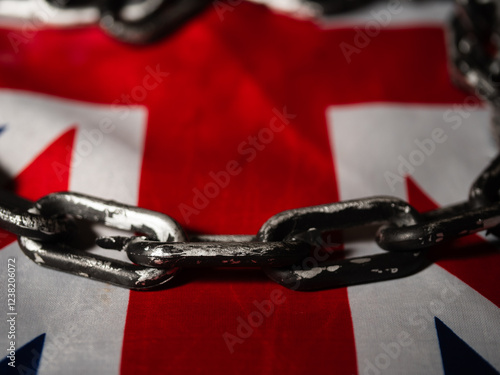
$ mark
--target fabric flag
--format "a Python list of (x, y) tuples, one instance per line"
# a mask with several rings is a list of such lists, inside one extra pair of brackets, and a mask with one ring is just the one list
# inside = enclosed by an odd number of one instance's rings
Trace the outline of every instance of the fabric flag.
[[(450, 83), (446, 46), (446, 21), (452, 10), (450, 3), (381, 3), (364, 10), (315, 22), (275, 13), (264, 6), (242, 2), (223, 6), (218, 1), (172, 36), (152, 46), (132, 47), (109, 38), (96, 27), (67, 28), (4, 26), (0, 29), (0, 169), (18, 194), (33, 201), (52, 192), (70, 190), (170, 214), (189, 231), (219, 234), (254, 234), (269, 217), (283, 210), (375, 195), (392, 195), (408, 201), (421, 212), (465, 200), (471, 184), (498, 152), (490, 128), (490, 108)], [(292, 291), (272, 282), (259, 269), (185, 270), (182, 281), (162, 291), (136, 292), (41, 267), (24, 256), (13, 236), (0, 231), (0, 303), (3, 316), (0, 321), (1, 374), (140, 374), (144, 373), (195, 374), (450, 374), (473, 373), (496, 374), (500, 373), (500, 254), (494, 236), (474, 235), (432, 250), (435, 263), (413, 276), (390, 281), (308, 293)], [(359, 230), (344, 233), (345, 250), (362, 254), (382, 252), (371, 239), (361, 238)], [(15, 340), (11, 340), (7, 293), (8, 264), (15, 262), (16, 290)], [(11, 341), (15, 341), (15, 366), (9, 357)]]

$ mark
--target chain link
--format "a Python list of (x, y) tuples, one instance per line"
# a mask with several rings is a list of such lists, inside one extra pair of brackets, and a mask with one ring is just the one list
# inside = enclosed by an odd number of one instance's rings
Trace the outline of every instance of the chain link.
[(17, 236), (26, 236), (35, 239), (44, 241), (57, 239), (71, 230), (71, 224), (69, 220), (64, 218), (60, 219), (49, 218), (35, 213), (28, 212), (30, 202), (23, 199), (11, 193), (3, 191), (0, 197), (0, 227), (12, 233)]
[(30, 23), (35, 18), (38, 23), (45, 21), (52, 25), (66, 26), (97, 23), (107, 34), (123, 42), (133, 44), (148, 44), (168, 36), (176, 31), (193, 17), (201, 12), (210, 4), (210, 0), (0, 0), (0, 16), (16, 19), (22, 19)]
[[(471, 187), (470, 199), (466, 202), (421, 214), (406, 202), (394, 197), (374, 197), (288, 210), (275, 215), (265, 222), (256, 235), (193, 235), (190, 242), (181, 226), (169, 216), (156, 212), (74, 193), (54, 193), (43, 198), (31, 206), (30, 213), (45, 223), (55, 223), (60, 229), (67, 221), (100, 223), (106, 226), (141, 234), (128, 237), (120, 236), (103, 237), (97, 240), (98, 246), (124, 251), (134, 264), (107, 258), (72, 247), (69, 243), (81, 241), (81, 232), (73, 230), (71, 240), (62, 238), (55, 241), (47, 241), (46, 228), (33, 228), (27, 236), (22, 225), (14, 227), (5, 225), (5, 220), (0, 222), (0, 226), (19, 234), (19, 244), (24, 253), (37, 264), (131, 289), (151, 289), (170, 281), (180, 267), (262, 267), (270, 278), (284, 286), (296, 290), (316, 290), (398, 278), (410, 275), (426, 267), (429, 263), (427, 253), (423, 249), (479, 231), (499, 228), (500, 220), (500, 206), (498, 202), (500, 157), (496, 157)], [(328, 249), (333, 244), (322, 242), (324, 234), (349, 228), (370, 227), (379, 226), (376, 237), (377, 244), (390, 252), (361, 257), (339, 259), (336, 252), (330, 253)], [(317, 249), (322, 250), (326, 255), (318, 256)], [(7, 214), (9, 224), (14, 215)], [(1, 208), (1, 212), (11, 212)]]
[[(92, 253), (80, 250), (70, 245), (70, 241), (42, 242), (28, 237), (20, 236), (18, 241), (22, 251), (34, 262), (45, 267), (64, 271), (73, 274), (136, 290), (153, 288), (170, 281), (177, 272), (178, 268), (161, 269), (144, 267), (125, 262), (103, 257)], [(78, 221), (103, 224), (108, 227), (142, 233), (152, 240), (161, 241), (185, 241), (186, 237), (181, 227), (172, 219), (165, 215), (144, 209), (74, 193), (56, 193), (47, 196), (38, 201), (32, 208), (36, 213), (57, 220), (68, 216)], [(77, 243), (83, 239), (76, 237), (69, 240)]]
[[(40, 265), (132, 289), (151, 289), (170, 281), (181, 267), (262, 267), (270, 278), (284, 286), (296, 290), (316, 290), (392, 279), (410, 275), (426, 267), (430, 262), (426, 249), (485, 229), (498, 237), (500, 230), (500, 155), (494, 159), (473, 184), (467, 201), (421, 214), (405, 201), (392, 197), (374, 197), (301, 208), (281, 212), (266, 221), (256, 235), (191, 235), (189, 240), (181, 226), (172, 218), (160, 213), (74, 193), (56, 193), (45, 197), (34, 204), (14, 198), (0, 191), (0, 226), (18, 236), (21, 249), (31, 259)], [(468, 0), (458, 4), (459, 10), (451, 23), (450, 51), (455, 79), (493, 104), (496, 119), (500, 119), (500, 97), (497, 83), (500, 79), (499, 45), (500, 41), (500, 14), (498, 1)], [(173, 2), (167, 7), (163, 1), (154, 12), (140, 20), (128, 21), (121, 18), (125, 1), (107, 1), (99, 2), (103, 17), (101, 25), (111, 33), (131, 42), (146, 42), (174, 29), (169, 26), (159, 27), (158, 23), (174, 7), (182, 3), (186, 6), (179, 14), (187, 15), (202, 8), (204, 1)], [(335, 231), (378, 226), (375, 242), (388, 252), (363, 257), (339, 259), (338, 252), (331, 252), (332, 243), (323, 241), (324, 236)], [(114, 260), (77, 249), (70, 242), (84, 241), (84, 232), (74, 229), (83, 222), (100, 223), (106, 226), (134, 232), (133, 236), (110, 236), (97, 239), (96, 243), (103, 248), (123, 251), (133, 263)], [(86, 5), (84, 0), (71, 0), (60, 6), (71, 7)]]

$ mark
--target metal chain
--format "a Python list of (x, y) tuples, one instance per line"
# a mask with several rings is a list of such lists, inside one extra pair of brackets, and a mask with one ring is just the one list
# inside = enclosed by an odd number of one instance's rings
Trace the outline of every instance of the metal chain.
[[(0, 0), (0, 17), (19, 18), (29, 21), (36, 17), (38, 23), (49, 15), (48, 23), (64, 25), (98, 24), (107, 34), (123, 42), (136, 45), (150, 44), (170, 35), (177, 31), (194, 17), (211, 5), (221, 17), (223, 13), (227, 11), (231, 12), (244, 0), (233, 0), (228, 2), (208, 0)], [(302, 0), (290, 2), (278, 2), (271, 0), (249, 0), (266, 5), (281, 12), (301, 14), (301, 17), (318, 17), (322, 15), (330, 15), (345, 12), (373, 2), (374, 0)], [(46, 17), (39, 17), (40, 13)]]
[[(474, 183), (466, 202), (420, 214), (406, 202), (394, 197), (373, 197), (284, 211), (270, 218), (255, 235), (190, 235), (189, 239), (182, 228), (174, 219), (161, 213), (74, 193), (57, 193), (46, 196), (34, 204), (14, 198), (0, 191), (0, 227), (16, 234), (22, 251), (31, 259), (40, 265), (124, 287), (137, 290), (155, 288), (171, 280), (181, 267), (262, 267), (271, 279), (293, 290), (312, 290), (345, 286), (397, 278), (410, 275), (426, 267), (430, 262), (426, 249), (485, 229), (498, 236), (500, 232), (500, 159), (498, 155)], [(455, 78), (493, 104), (495, 111), (500, 112), (500, 92), (496, 83), (500, 81), (500, 34), (498, 1), (460, 1), (458, 14), (452, 21), (451, 55), (455, 68)], [(349, 228), (369, 227), (378, 226), (375, 242), (388, 252), (363, 257), (339, 259), (338, 252), (331, 252), (332, 244), (322, 238), (328, 233)], [(103, 22), (108, 31), (134, 42), (144, 42), (160, 36), (156, 22), (161, 18), (151, 15), (139, 21), (125, 21), (120, 19), (125, 1), (116, 1), (101, 1), (100, 8), (109, 21)], [(123, 251), (133, 263), (114, 260), (83, 251), (70, 244), (84, 241), (84, 231), (75, 229), (83, 222), (100, 223), (106, 226), (141, 234), (127, 237), (114, 236), (97, 239), (96, 243), (103, 248)], [(83, 6), (84, 0), (68, 0), (64, 6)], [(165, 9), (161, 4), (159, 14)]]
[(72, 227), (70, 222), (66, 219), (54, 219), (45, 217), (34, 213), (28, 212), (29, 202), (24, 200), (13, 194), (8, 192), (3, 192), (0, 196), (0, 227), (8, 231), (17, 236), (25, 236), (44, 241), (58, 238), (69, 232)]
[(193, 17), (203, 11), (211, 2), (210, 0), (0, 0), (0, 16), (16, 19), (22, 19), (30, 23), (34, 19), (39, 23), (46, 19), (48, 23), (63, 26), (97, 23), (107, 34), (121, 41), (132, 44), (140, 45), (152, 43), (175, 32)]
[(492, 126), (494, 135), (498, 144), (500, 145), (500, 0), (456, 0), (457, 11), (451, 21), (448, 33), (448, 51), (451, 62), (451, 72), (452, 80), (460, 87), (489, 102), (493, 110)]
[[(500, 206), (498, 197), (500, 174), (500, 155), (479, 177), (472, 186), (469, 201), (457, 205), (420, 214), (408, 203), (394, 197), (374, 197), (288, 210), (273, 216), (264, 224), (256, 235), (193, 235), (190, 241), (181, 226), (169, 216), (156, 212), (74, 193), (57, 193), (46, 196), (31, 206), (30, 210), (15, 214), (4, 205), (0, 205), (0, 212), (5, 212), (8, 220), (0, 221), (0, 226), (19, 235), (19, 246), (29, 258), (43, 266), (132, 289), (147, 289), (156, 287), (171, 280), (180, 267), (262, 267), (271, 279), (287, 287), (297, 290), (312, 290), (345, 286), (397, 278), (413, 274), (429, 265), (426, 248), (476, 232), (498, 228), (500, 221)], [(49, 234), (59, 235), (67, 230), (70, 221), (100, 223), (106, 226), (141, 234), (128, 237), (104, 237), (97, 240), (97, 245), (126, 252), (133, 264), (103, 257), (71, 247), (70, 242), (82, 242), (81, 232), (73, 229), (68, 239), (49, 240), (47, 227), (58, 228)], [(376, 242), (390, 252), (355, 258), (337, 259), (327, 252), (330, 244), (322, 241), (323, 234), (343, 229), (379, 225)], [(41, 225), (26, 232), (24, 224), (12, 225), (14, 215), (32, 215)], [(319, 248), (328, 256), (318, 255)]]

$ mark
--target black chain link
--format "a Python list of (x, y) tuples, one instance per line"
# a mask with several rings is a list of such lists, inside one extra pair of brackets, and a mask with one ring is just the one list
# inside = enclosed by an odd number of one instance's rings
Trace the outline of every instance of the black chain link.
[[(104, 257), (76, 248), (72, 243), (86, 242), (81, 237), (83, 231), (78, 231), (66, 241), (48, 242), (42, 242), (29, 237), (19, 236), (18, 241), (23, 252), (36, 263), (46, 267), (64, 271), (73, 274), (132, 289), (148, 289), (170, 281), (177, 272), (177, 268), (164, 269), (148, 268), (109, 258)], [(71, 216), (72, 220), (103, 224), (107, 227), (143, 233), (153, 240), (160, 241), (185, 241), (186, 237), (181, 227), (171, 218), (162, 214), (139, 208), (74, 193), (55, 193), (42, 198), (32, 207), (32, 211), (52, 220), (64, 220)]]
[[(51, 6), (64, 10), (77, 10), (94, 8), (99, 11), (99, 26), (111, 36), (121, 41), (132, 44), (141, 45), (148, 44), (170, 35), (176, 31), (193, 17), (201, 12), (210, 4), (212, 0), (44, 0)], [(126, 12), (129, 8), (133, 12)]]
[[(193, 235), (190, 242), (179, 224), (168, 216), (152, 211), (74, 193), (57, 193), (45, 196), (29, 209), (44, 224), (43, 229), (32, 228), (30, 233), (22, 232), (19, 238), (20, 247), (27, 256), (40, 265), (132, 289), (147, 289), (156, 287), (172, 279), (179, 267), (263, 267), (270, 278), (284, 286), (296, 290), (316, 290), (398, 278), (410, 275), (426, 267), (430, 263), (424, 249), (479, 231), (497, 229), (500, 222), (500, 206), (498, 202), (500, 157), (496, 157), (471, 187), (470, 201), (420, 214), (408, 203), (394, 197), (374, 197), (288, 210), (271, 217), (255, 236), (243, 235)], [(103, 257), (76, 248), (69, 243), (83, 241), (81, 231), (74, 231), (70, 239), (46, 240), (46, 223), (57, 225), (59, 235), (69, 220), (97, 223), (142, 235), (127, 237), (106, 237), (96, 240), (101, 247), (125, 251), (133, 264)], [(376, 238), (378, 244), (390, 252), (361, 257), (340, 259), (328, 252), (329, 243), (322, 240), (325, 234), (349, 228), (374, 226), (379, 226)], [(13, 230), (2, 221), (0, 226), (8, 230)], [(13, 229), (19, 235), (23, 225)], [(9, 212), (1, 206), (0, 212)], [(320, 256), (317, 249), (325, 253)], [(28, 215), (26, 210), (20, 215)]]
[[(1, 200), (7, 195), (0, 191), (0, 227), (18, 235), (21, 248), (26, 255), (40, 265), (132, 289), (147, 289), (156, 287), (172, 279), (180, 267), (262, 267), (271, 279), (293, 290), (312, 290), (345, 286), (397, 278), (410, 275), (426, 267), (430, 263), (426, 249), (485, 229), (498, 236), (500, 232), (500, 156), (497, 156), (473, 184), (467, 201), (421, 214), (406, 202), (394, 197), (373, 197), (284, 211), (270, 218), (255, 235), (192, 235), (189, 240), (180, 225), (168, 216), (152, 211), (73, 193), (56, 193), (43, 198), (33, 205), (22, 201), (13, 204), (13, 198)], [(500, 97), (497, 84), (500, 80), (500, 62), (498, 58), (500, 38), (500, 14), (498, 1), (480, 0), (459, 2), (457, 15), (451, 22), (450, 54), (455, 67), (454, 78), (492, 103), (496, 112), (500, 106)], [(176, 22), (201, 9), (206, 1), (163, 1), (154, 12), (140, 20), (128, 21), (121, 18), (125, 1), (93, 1), (100, 6), (104, 29), (127, 41), (144, 43), (155, 39), (177, 27)], [(378, 226), (375, 238), (377, 244), (388, 252), (356, 258), (339, 258), (339, 252), (331, 252), (332, 243), (322, 240), (329, 233), (349, 228), (369, 227)], [(92, 222), (141, 234), (128, 237), (114, 236), (97, 239), (97, 244), (104, 248), (124, 251), (134, 264), (102, 257), (71, 246), (71, 242), (84, 242), (85, 231), (73, 229), (83, 222)], [(182, 3), (178, 20), (165, 21), (169, 12)], [(85, 0), (70, 0), (58, 6), (73, 7), (87, 5)]]
[(17, 236), (26, 236), (31, 238), (45, 241), (57, 239), (69, 232), (72, 224), (66, 219), (54, 219), (45, 217), (34, 213), (28, 212), (30, 202), (23, 199), (11, 193), (4, 191), (0, 196), (0, 227), (8, 231)]

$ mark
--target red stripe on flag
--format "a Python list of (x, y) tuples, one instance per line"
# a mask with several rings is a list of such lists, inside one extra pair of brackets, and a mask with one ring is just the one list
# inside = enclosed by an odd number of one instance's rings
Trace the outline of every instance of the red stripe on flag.
[[(477, 235), (471, 235), (443, 245), (430, 250), (432, 258), (443, 268), (460, 279), (495, 304), (500, 307), (500, 294), (497, 287), (500, 280), (498, 273), (500, 266), (500, 255), (497, 248)], [(422, 212), (432, 210), (439, 207), (437, 203), (433, 201), (411, 177), (406, 178), (409, 203)]]
[(76, 128), (72, 127), (60, 136), (34, 159), (32, 163), (23, 170), (14, 181), (16, 193), (25, 198), (35, 201), (48, 194), (60, 191), (67, 191), (69, 186), (70, 170), (72, 151), (76, 133)]
[[(64, 133), (44, 150), (10, 183), (10, 189), (25, 198), (35, 201), (49, 193), (68, 190), (69, 182), (69, 168), (75, 134), (75, 129), (73, 128)], [(0, 249), (14, 241), (16, 237), (0, 229)], [(66, 173), (61, 172), (60, 165), (65, 167)]]
[[(169, 89), (153, 98), (177, 110), (150, 113), (140, 193), (140, 205), (166, 212), (190, 228), (213, 233), (255, 233), (268, 217), (284, 209), (338, 200), (324, 112), (328, 98), (313, 89), (319, 81), (297, 82), (292, 73), (300, 59), (312, 67), (317, 60), (314, 55), (302, 56), (304, 44), (292, 49), (294, 28), (300, 28), (312, 39), (318, 31), (307, 24), (285, 19), (285, 31), (273, 23), (280, 18), (254, 7), (247, 7), (251, 12), (264, 18), (263, 36), (277, 33), (284, 38), (285, 54), (269, 53), (269, 44), (263, 43), (259, 52), (253, 38), (245, 32), (246, 17), (240, 17), (241, 25), (228, 24), (243, 40), (229, 40), (214, 18), (198, 32), (176, 46), (178, 64), (191, 66), (169, 77)], [(322, 372), (329, 368), (344, 373), (355, 373), (357, 369), (352, 325), (346, 290), (332, 290), (320, 294), (292, 292), (267, 280), (261, 270), (221, 271), (190, 272), (194, 279), (185, 285), (153, 294), (131, 293), (125, 331), (122, 364), (122, 374), (154, 372), (185, 373), (225, 373), (254, 374)], [(237, 164), (239, 172), (206, 203), (197, 200), (201, 192), (207, 195), (218, 179), (221, 186), (232, 161)], [(257, 306), (267, 306), (277, 293), (280, 297), (267, 318)], [(181, 210), (180, 203), (197, 210), (190, 215)], [(285, 129), (271, 133), (263, 129), (272, 129), (274, 124)], [(146, 347), (136, 346), (142, 339), (152, 344)], [(249, 50), (241, 50), (240, 43), (248, 44)], [(262, 65), (262, 69), (252, 66), (254, 62)], [(288, 95), (292, 87), (296, 94)]]
[[(221, 28), (215, 20), (208, 20), (203, 33), (192, 32), (192, 37), (176, 45), (175, 64), (191, 67), (169, 78), (170, 89), (160, 94), (152, 93), (157, 103), (169, 103), (170, 112), (151, 112), (150, 116), (141, 184), (140, 205), (168, 213), (190, 228), (212, 233), (255, 233), (268, 217), (284, 209), (336, 201), (338, 196), (324, 113), (327, 105), (367, 101), (458, 102), (464, 95), (450, 85), (447, 73), (442, 31), (437, 29), (383, 31), (357, 59), (347, 64), (337, 47), (340, 42), (354, 36), (354, 30), (322, 32), (310, 24), (275, 16), (258, 8), (243, 6), (247, 14), (235, 12)], [(257, 272), (200, 272), (193, 272), (190, 283), (154, 295), (131, 292), (125, 331), (122, 365), (122, 374), (151, 372), (188, 373), (331, 373), (357, 373), (353, 331), (346, 289), (333, 290), (308, 294), (289, 291), (267, 281)], [(282, 110), (285, 105), (288, 112), (296, 115), (292, 123), (249, 162), (239, 147), (272, 122), (273, 109)], [(223, 171), (232, 159), (243, 169), (206, 204), (196, 198), (216, 181), (210, 173)], [(269, 299), (274, 290), (282, 291), (285, 301), (246, 337), (242, 327), (253, 317), (258, 320), (256, 304)], [(178, 209), (181, 203), (196, 209), (196, 213), (186, 216)], [(401, 72), (408, 83), (401, 86)], [(149, 346), (137, 345), (145, 340), (151, 342)], [(259, 19), (259, 30), (254, 27), (255, 19)], [(391, 56), (391, 61), (380, 56)]]

